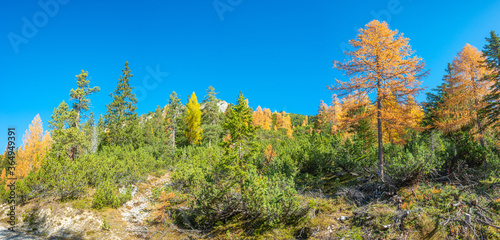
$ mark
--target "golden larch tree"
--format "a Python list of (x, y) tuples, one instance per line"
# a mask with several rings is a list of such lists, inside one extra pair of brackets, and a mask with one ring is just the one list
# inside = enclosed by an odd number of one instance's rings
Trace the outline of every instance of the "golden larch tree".
[(263, 124), (263, 120), (264, 114), (262, 109), (260, 105), (259, 105), (253, 113), (253, 122), (252, 122), (254, 126), (262, 126)]
[(355, 116), (355, 121), (376, 116), (377, 122), (378, 156), (379, 162), (379, 178), (385, 183), (384, 170), (383, 147), (383, 121), (396, 126), (403, 126), (407, 127), (407, 123), (389, 112), (383, 105), (383, 100), (392, 94), (395, 96), (395, 101), (399, 104), (406, 104), (409, 96), (416, 96), (422, 89), (420, 86), (422, 77), (426, 76), (428, 72), (424, 70), (425, 64), (422, 58), (414, 56), (414, 52), (409, 44), (409, 39), (405, 37), (396, 30), (391, 30), (386, 22), (381, 22), (374, 20), (365, 25), (365, 29), (360, 29), (357, 38), (349, 41), (354, 50), (345, 52), (348, 59), (343, 62), (335, 61), (334, 68), (343, 71), (345, 75), (350, 76), (350, 81), (344, 82), (337, 80), (337, 85), (328, 88), (344, 95), (349, 93), (353, 94), (366, 95), (373, 93), (376, 97), (375, 101), (369, 104), (374, 104), (375, 108), (364, 108), (369, 110)]
[(305, 119), (303, 121), (301, 126), (307, 126), (309, 124), (308, 121), (308, 116), (305, 116)]
[(28, 175), (29, 171), (37, 171), (41, 165), (42, 160), (50, 148), (52, 140), (50, 134), (46, 131), (44, 135), (42, 121), (38, 113), (30, 125), (23, 138), (23, 143), (20, 147), (18, 153), (17, 159), (16, 173), (16, 177), (22, 178)]
[(253, 113), (253, 123), (251, 123), (255, 126), (261, 126), (262, 129), (270, 130), (271, 129), (272, 121), (271, 110), (266, 108), (262, 109), (261, 106), (258, 106), (256, 110)]
[(487, 80), (483, 81), (483, 77), (488, 74), (488, 70), (482, 63), (485, 59), (481, 52), (473, 46), (466, 44), (453, 60), (449, 74), (444, 77), (445, 86), (443, 90), (445, 94), (444, 101), (440, 104), (438, 113), (439, 119), (436, 125), (442, 130), (447, 132), (460, 130), (464, 127), (471, 127), (471, 133), (475, 135), (479, 138), (481, 145), (484, 145), (484, 135), (482, 127), (482, 121), (477, 112), (488, 104), (482, 99), (489, 93), (492, 82)]
[(318, 132), (328, 129), (329, 133), (332, 134), (339, 132), (339, 123), (342, 113), (342, 105), (339, 99), (336, 94), (332, 94), (332, 102), (329, 107), (324, 101), (321, 101), (319, 106), (317, 118), (316, 125)]
[(315, 124), (315, 127), (318, 132), (322, 132), (321, 131), (331, 127), (333, 123), (333, 117), (332, 112), (333, 114), (332, 108), (326, 104), (322, 99), (321, 101), (318, 109), (317, 120)]
[[(343, 133), (344, 138), (351, 137), (353, 128), (358, 124), (359, 120), (356, 116), (363, 113), (368, 110), (372, 109), (371, 102), (369, 98), (366, 94), (358, 94), (356, 91), (342, 98), (341, 105), (337, 118), (337, 122), (336, 127), (338, 131)], [(373, 117), (367, 119), (373, 123), (374, 127), (376, 127), (376, 119)]]
[(265, 108), (263, 109), (265, 118), (264, 119), (263, 125), (263, 129), (271, 130), (272, 122), (272, 114), (270, 109), (269, 108)]
[(412, 96), (408, 96), (407, 104), (401, 104), (397, 102), (395, 97), (393, 94), (389, 94), (387, 98), (382, 101), (383, 108), (387, 109), (387, 114), (400, 119), (398, 120), (403, 121), (407, 124), (403, 125), (394, 125), (389, 122), (383, 122), (383, 129), (384, 143), (389, 142), (399, 144), (403, 144), (407, 141), (408, 137), (408, 130), (411, 129), (420, 130), (424, 130), (420, 125), (423, 118), (424, 114), (422, 107), (418, 104)]
[(203, 129), (201, 127), (201, 114), (202, 114), (200, 105), (197, 100), (195, 92), (193, 92), (188, 101), (186, 105), (186, 120), (187, 126), (186, 135), (188, 139), (191, 144), (196, 145), (201, 141)]
[(279, 113), (275, 112), (274, 114), (276, 118), (276, 124), (274, 130), (276, 131), (279, 129), (285, 129), (286, 131), (286, 133), (289, 138), (293, 138), (293, 133), (290, 115), (283, 111)]

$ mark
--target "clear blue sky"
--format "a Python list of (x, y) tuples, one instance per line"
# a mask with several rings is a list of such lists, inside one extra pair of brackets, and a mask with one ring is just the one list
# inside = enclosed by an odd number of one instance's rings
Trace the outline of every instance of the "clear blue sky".
[[(97, 115), (105, 113), (105, 105), (111, 101), (108, 94), (114, 90), (125, 61), (129, 62), (134, 77), (130, 83), (142, 89), (142, 98), (138, 105), (139, 115), (153, 110), (158, 105), (164, 106), (171, 92), (176, 90), (185, 104), (189, 94), (195, 91), (200, 101), (209, 85), (214, 86), (221, 99), (234, 103), (239, 91), (243, 92), (254, 108), (260, 105), (273, 110), (304, 114), (316, 114), (320, 100), (331, 102), (331, 94), (325, 87), (337, 78), (346, 78), (332, 68), (332, 60), (344, 60), (341, 45), (356, 36), (356, 30), (375, 18), (388, 21), (392, 29), (397, 29), (411, 39), (410, 44), (426, 62), (431, 74), (423, 83), (429, 90), (440, 83), (446, 65), (465, 44), (469, 43), (481, 49), (485, 43), (484, 39), (492, 29), (500, 33), (500, 2), (488, 0), (480, 1), (438, 1), (410, 0), (344, 1), (322, 0), (309, 1), (261, 0), (186, 0), (108, 1), (48, 0), (34, 1), (0, 1), (0, 80), (2, 84), (0, 115), (0, 146), (5, 146), (7, 126), (16, 126), (19, 135), (23, 133), (35, 115), (39, 113), (47, 130), (52, 111), (63, 100), (69, 100), (69, 90), (76, 87), (75, 76), (83, 69), (89, 72), (92, 86), (101, 86), (101, 92), (91, 96), (93, 110)], [(156, 71), (157, 66), (163, 74), (155, 77), (148, 68)], [(423, 93), (419, 100), (424, 100)]]

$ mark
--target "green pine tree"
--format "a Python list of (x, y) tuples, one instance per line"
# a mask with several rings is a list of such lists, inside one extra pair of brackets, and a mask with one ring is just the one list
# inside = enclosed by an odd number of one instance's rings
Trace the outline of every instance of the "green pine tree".
[(445, 70), (446, 73), (443, 78), (443, 83), (437, 87), (431, 92), (426, 93), (426, 100), (423, 106), (424, 113), (425, 113), (423, 121), (423, 125), (429, 127), (433, 130), (437, 128), (436, 124), (439, 120), (438, 112), (439, 108), (444, 102), (445, 94), (445, 89), (450, 86), (447, 86), (446, 82), (453, 82), (445, 80), (448, 79), (453, 78), (453, 71), (451, 63), (448, 63), (447, 67)]
[(166, 157), (169, 156), (170, 151), (170, 133), (167, 126), (165, 119), (165, 114), (164, 109), (158, 106), (156, 110), (145, 115), (143, 119), (143, 136), (144, 142), (147, 147), (151, 148), (150, 153), (157, 159), (166, 160)]
[(88, 97), (90, 94), (95, 93), (100, 91), (100, 88), (98, 87), (89, 88), (88, 72), (81, 70), (81, 73), (78, 75), (76, 75), (77, 81), (77, 89), (70, 89), (70, 101), (74, 101), (73, 104), (73, 108), (76, 112), (75, 126), (79, 129), (80, 125), (81, 118), (84, 116), (84, 112), (89, 110), (90, 104), (90, 100)]
[(221, 120), (222, 115), (219, 108), (219, 103), (221, 102), (216, 96), (217, 94), (212, 86), (209, 86), (207, 93), (203, 102), (204, 106), (203, 108), (202, 121), (202, 125), (204, 136), (204, 138), (208, 140), (208, 145), (211, 149), (211, 144), (218, 141), (222, 131)]
[(485, 101), (488, 103), (486, 107), (481, 110), (480, 113), (486, 120), (486, 126), (490, 125), (494, 125), (496, 127), (500, 126), (500, 37), (492, 30), (489, 38), (485, 38), (488, 44), (484, 46), (483, 55), (487, 58), (485, 63), (487, 67), (492, 73), (483, 77), (487, 81), (493, 81), (493, 86), (490, 93), (485, 96)]
[(83, 126), (81, 130), (86, 138), (87, 138), (88, 144), (88, 148), (86, 152), (95, 153), (97, 150), (99, 142), (97, 125), (95, 125), (93, 112), (91, 112), (87, 120), (83, 125)]
[(184, 108), (179, 99), (176, 92), (174, 90), (170, 96), (169, 101), (169, 105), (168, 103), (167, 110), (168, 126), (171, 132), (171, 136), (172, 140), (171, 139), (172, 150), (175, 150), (176, 144), (176, 138), (178, 134), (183, 131), (179, 131), (179, 125), (181, 125)]
[(224, 142), (227, 155), (235, 155), (231, 157), (237, 157), (239, 161), (241, 161), (254, 153), (255, 141), (254, 143), (256, 126), (252, 124), (253, 119), (252, 118), (253, 113), (252, 108), (250, 108), (242, 93), (240, 92), (236, 105), (231, 105), (231, 106), (226, 113), (226, 118), (222, 128), (227, 132), (229, 132), (230, 139)]
[(77, 114), (75, 110), (69, 108), (64, 99), (61, 104), (56, 108), (51, 116), (52, 120), (49, 122), (49, 126), (52, 130), (52, 140), (53, 138), (52, 152), (58, 157), (63, 157), (65, 156), (71, 158), (73, 161), (87, 149), (88, 145), (88, 140), (85, 136), (82, 131), (77, 128), (75, 123), (77, 118)]
[(114, 93), (109, 94), (113, 101), (107, 105), (107, 112), (105, 116), (104, 115), (106, 128), (103, 138), (103, 143), (106, 145), (113, 146), (117, 145), (122, 146), (127, 145), (131, 145), (137, 148), (141, 143), (140, 135), (139, 120), (136, 111), (137, 98), (132, 91), (133, 88), (130, 84), (130, 78), (133, 77), (126, 61), (122, 75), (119, 79), (118, 84), (114, 92)]

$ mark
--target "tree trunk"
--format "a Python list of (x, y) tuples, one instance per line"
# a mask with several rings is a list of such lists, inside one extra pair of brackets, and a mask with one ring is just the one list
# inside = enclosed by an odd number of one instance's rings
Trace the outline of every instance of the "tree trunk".
[(483, 148), (485, 145), (484, 137), (484, 133), (482, 127), (479, 116), (480, 115), (476, 114), (476, 119), (479, 132), (480, 136), (480, 143)]
[(382, 105), (381, 101), (382, 95), (380, 91), (381, 91), (381, 82), (380, 75), (381, 75), (379, 70), (380, 68), (378, 59), (378, 55), (376, 61), (377, 62), (376, 71), (377, 77), (376, 75), (377, 85), (377, 120), (378, 142), (378, 148), (379, 170), (379, 176), (381, 180), (381, 181), (385, 183), (384, 172), (383, 147), (383, 143), (382, 124), (382, 118), (381, 113)]
[(435, 130), (431, 130), (430, 134), (431, 136), (431, 147), (432, 157), (434, 154), (434, 133), (433, 135), (434, 131)]
[(377, 118), (378, 138), (378, 149), (379, 169), (379, 173), (381, 181), (384, 182), (384, 171), (383, 152), (382, 126), (381, 111), (381, 100), (379, 96), (377, 98)]
[(77, 114), (75, 124), (76, 128), (79, 129), (80, 114), (80, 109), (77, 109)]
[[(484, 139), (484, 135), (481, 123), (478, 112), (480, 110), (476, 110), (476, 121), (478, 129), (479, 135), (480, 133), (480, 138), (479, 138), (481, 146), (484, 147), (485, 145)], [(474, 95), (477, 96), (476, 90), (477, 88), (477, 83), (476, 81), (472, 76), (471, 80), (473, 83), (474, 91)], [(476, 107), (476, 109), (479, 107), (477, 107), (479, 104), (477, 98), (474, 101), (474, 103)]]
[(208, 143), (210, 149), (211, 147), (211, 138), (209, 138), (209, 145)]
[(176, 149), (175, 148), (175, 137), (176, 131), (175, 130), (175, 126), (173, 127), (172, 142), (172, 150)]

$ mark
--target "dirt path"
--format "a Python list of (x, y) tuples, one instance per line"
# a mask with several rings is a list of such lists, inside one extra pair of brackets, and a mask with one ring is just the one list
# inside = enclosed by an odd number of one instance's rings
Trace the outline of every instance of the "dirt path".
[(126, 224), (125, 230), (130, 234), (137, 237), (144, 238), (148, 235), (149, 232), (147, 227), (144, 224), (144, 222), (149, 216), (154, 209), (152, 208), (154, 207), (150, 200), (152, 193), (151, 189), (155, 187), (160, 188), (171, 179), (168, 173), (158, 178), (148, 177), (148, 181), (140, 186), (138, 191), (131, 200), (127, 202), (121, 207), (117, 210), (121, 212), (122, 219)]
[[(72, 202), (67, 203), (53, 202), (48, 201), (41, 204), (37, 201), (30, 202), (16, 209), (16, 214), (20, 223), (16, 226), (17, 232), (9, 231), (6, 222), (6, 211), (9, 206), (5, 204), (0, 204), (0, 239), (36, 239), (59, 238), (69, 239), (73, 238), (84, 239), (143, 239), (150, 235), (149, 230), (145, 223), (146, 220), (153, 211), (154, 205), (150, 200), (152, 194), (151, 190), (155, 187), (160, 188), (171, 179), (168, 173), (167, 173), (159, 177), (148, 176), (148, 181), (134, 186), (132, 199), (127, 202), (118, 209), (106, 209), (102, 211), (87, 208), (83, 209), (75, 209)], [(30, 223), (20, 220), (28, 214), (34, 214), (35, 216)], [(104, 219), (109, 227), (109, 230), (103, 230), (103, 227)]]

